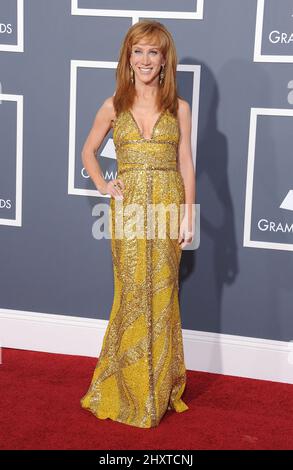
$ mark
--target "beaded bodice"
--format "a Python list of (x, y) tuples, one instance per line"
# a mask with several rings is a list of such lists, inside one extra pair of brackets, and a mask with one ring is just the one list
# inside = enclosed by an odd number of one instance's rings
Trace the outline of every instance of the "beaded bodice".
[(163, 110), (154, 125), (150, 139), (146, 139), (143, 135), (131, 111), (127, 110), (120, 113), (114, 122), (113, 127), (113, 139), (115, 147), (117, 159), (118, 171), (120, 173), (128, 168), (141, 167), (157, 169), (176, 169), (177, 165), (177, 154), (180, 135), (178, 120), (169, 110)]

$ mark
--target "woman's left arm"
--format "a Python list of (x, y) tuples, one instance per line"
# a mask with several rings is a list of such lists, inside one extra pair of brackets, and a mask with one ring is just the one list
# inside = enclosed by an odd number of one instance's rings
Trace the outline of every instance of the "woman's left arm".
[(188, 232), (192, 232), (192, 239), (194, 235), (194, 227), (192, 227), (193, 217), (193, 211), (195, 211), (195, 200), (196, 196), (195, 179), (195, 171), (192, 157), (191, 138), (191, 124), (192, 120), (190, 107), (187, 101), (180, 99), (178, 109), (178, 118), (180, 130), (180, 139), (178, 149), (178, 156), (179, 170), (183, 178), (185, 190), (185, 209), (183, 223), (181, 229), (181, 236), (180, 240), (183, 236), (184, 240), (182, 247), (186, 245), (186, 241), (190, 239), (191, 237), (184, 236), (184, 231), (186, 236)]

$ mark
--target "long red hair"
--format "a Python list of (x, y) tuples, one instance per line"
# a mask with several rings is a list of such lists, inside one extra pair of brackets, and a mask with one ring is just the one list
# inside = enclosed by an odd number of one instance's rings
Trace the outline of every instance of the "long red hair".
[(173, 115), (177, 116), (178, 104), (178, 98), (176, 77), (177, 61), (177, 55), (175, 45), (171, 35), (164, 25), (157, 21), (151, 20), (141, 20), (130, 27), (123, 41), (120, 49), (118, 65), (116, 71), (116, 90), (113, 99), (114, 108), (117, 116), (122, 112), (131, 108), (134, 102), (136, 90), (135, 89), (135, 84), (130, 81), (130, 57), (133, 44), (138, 43), (141, 39), (150, 41), (150, 44), (156, 44), (165, 59), (164, 75), (164, 79), (159, 88), (156, 105), (159, 111), (168, 109)]

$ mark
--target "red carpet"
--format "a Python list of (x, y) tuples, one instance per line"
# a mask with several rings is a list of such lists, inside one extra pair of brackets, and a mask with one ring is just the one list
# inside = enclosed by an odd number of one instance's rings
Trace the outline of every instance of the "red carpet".
[(183, 398), (190, 408), (182, 413), (168, 411), (157, 428), (141, 429), (108, 420), (100, 420), (86, 410), (81, 409), (79, 401), (87, 389), (97, 360), (93, 358), (82, 357), (9, 349), (2, 349), (2, 365), (0, 365), (1, 406), (0, 415), (0, 448), (24, 450), (31, 449), (101, 449), (105, 450), (124, 449), (190, 449), (293, 449), (293, 385), (188, 371), (187, 386)]

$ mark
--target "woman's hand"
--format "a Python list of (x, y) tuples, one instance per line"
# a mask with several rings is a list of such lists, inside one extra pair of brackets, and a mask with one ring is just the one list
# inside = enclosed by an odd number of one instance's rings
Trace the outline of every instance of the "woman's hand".
[(123, 199), (123, 190), (125, 189), (125, 185), (121, 179), (114, 179), (107, 182), (105, 180), (105, 183), (101, 189), (98, 191), (102, 193), (100, 194), (109, 194), (116, 199)]
[(192, 242), (194, 238), (194, 231), (195, 229), (192, 223), (192, 216), (188, 217), (188, 216), (187, 212), (184, 216), (180, 225), (179, 236), (178, 241), (181, 248), (181, 249)]

